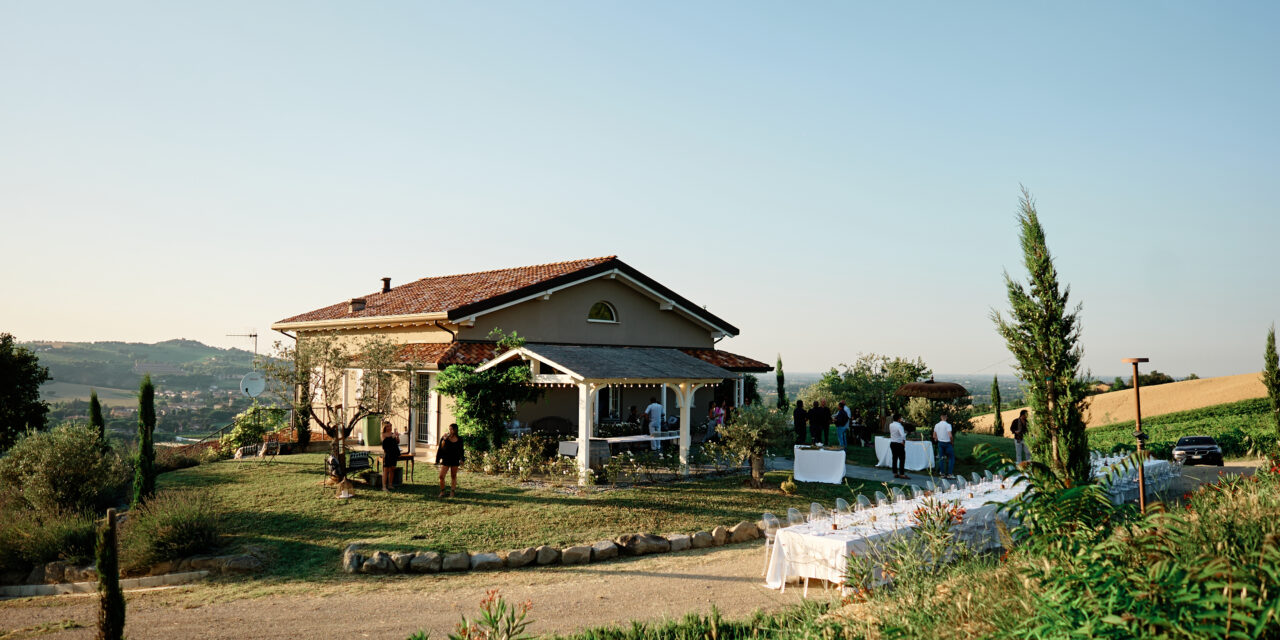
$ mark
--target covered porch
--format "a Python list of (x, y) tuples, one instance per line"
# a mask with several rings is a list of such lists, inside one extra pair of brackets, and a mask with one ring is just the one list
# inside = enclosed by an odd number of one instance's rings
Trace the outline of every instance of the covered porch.
[(722, 368), (672, 348), (619, 347), (530, 344), (506, 352), (479, 367), (485, 369), (509, 364), (516, 359), (527, 362), (532, 374), (532, 385), (552, 387), (574, 387), (577, 391), (577, 460), (579, 483), (585, 485), (590, 468), (590, 444), (597, 414), (596, 401), (599, 394), (603, 389), (636, 386), (664, 387), (674, 393), (679, 415), (678, 446), (681, 473), (688, 475), (692, 420), (691, 411), (694, 395), (698, 390), (738, 376)]

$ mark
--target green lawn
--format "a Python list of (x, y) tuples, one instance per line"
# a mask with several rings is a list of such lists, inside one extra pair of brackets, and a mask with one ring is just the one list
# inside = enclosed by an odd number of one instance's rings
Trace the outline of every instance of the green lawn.
[[(549, 544), (588, 543), (630, 532), (687, 532), (756, 519), (766, 510), (782, 516), (790, 505), (806, 511), (810, 502), (819, 501), (831, 507), (837, 497), (851, 498), (849, 489), (839, 485), (799, 483), (798, 496), (788, 497), (776, 489), (786, 473), (769, 473), (764, 491), (744, 487), (744, 475), (595, 492), (580, 496), (563, 489), (526, 487), (510, 479), (467, 473), (459, 474), (460, 492), (456, 498), (438, 499), (433, 466), (421, 465), (415, 482), (392, 494), (360, 488), (355, 499), (339, 502), (331, 488), (321, 487), (323, 454), (284, 456), (269, 464), (255, 460), (215, 462), (160, 475), (158, 488), (194, 487), (217, 495), (226, 513), (231, 546), (260, 543), (274, 554), (265, 575), (284, 580), (341, 578), (338, 567), (340, 552), (349, 541), (366, 541), (385, 551), (411, 549), (489, 551)], [(854, 484), (852, 488), (870, 493), (881, 487)]]

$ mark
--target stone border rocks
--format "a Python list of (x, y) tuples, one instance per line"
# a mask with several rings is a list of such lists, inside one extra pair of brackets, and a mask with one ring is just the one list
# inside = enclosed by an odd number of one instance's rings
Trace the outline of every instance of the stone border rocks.
[(399, 573), (430, 574), (434, 573), (510, 569), (535, 566), (574, 565), (607, 561), (621, 557), (631, 557), (706, 548), (746, 542), (761, 537), (763, 529), (755, 522), (742, 521), (730, 527), (718, 526), (710, 531), (661, 535), (646, 533), (623, 534), (612, 540), (604, 540), (588, 545), (577, 545), (561, 548), (545, 545), (514, 550), (478, 553), (458, 552), (444, 553), (428, 551), (390, 553), (366, 548), (362, 543), (350, 543), (343, 551), (340, 564), (344, 573), (380, 575)]

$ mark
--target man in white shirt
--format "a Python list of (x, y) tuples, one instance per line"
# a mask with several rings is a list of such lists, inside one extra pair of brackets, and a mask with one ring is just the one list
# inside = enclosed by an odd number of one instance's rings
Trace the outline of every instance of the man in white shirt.
[(953, 427), (947, 421), (949, 417), (947, 413), (942, 413), (940, 421), (934, 426), (933, 437), (938, 446), (938, 458), (940, 458), (939, 471), (941, 478), (953, 478), (955, 459), (953, 433)]
[(905, 451), (906, 433), (905, 428), (900, 422), (901, 416), (895, 413), (889, 426), (891, 461), (891, 466), (894, 477), (898, 479), (909, 479), (905, 472)]
[[(644, 414), (648, 423), (650, 434), (655, 437), (660, 430), (661, 432), (665, 410), (662, 404), (658, 403), (655, 397), (650, 398), (651, 403), (645, 409)], [(655, 439), (651, 444), (653, 450), (660, 450), (660, 442)]]

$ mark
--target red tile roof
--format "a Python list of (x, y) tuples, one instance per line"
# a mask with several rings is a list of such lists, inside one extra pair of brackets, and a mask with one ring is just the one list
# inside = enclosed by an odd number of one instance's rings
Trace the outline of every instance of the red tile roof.
[(285, 319), (280, 323), (290, 323), (446, 312), (482, 302), (560, 277), (616, 260), (616, 255), (594, 258), (465, 274), (425, 278), (392, 288), (386, 293), (376, 292), (362, 296), (366, 302), (363, 310), (351, 312), (348, 300)]
[(395, 356), (400, 362), (434, 366), (441, 369), (453, 364), (461, 364), (478, 365), (494, 357), (496, 348), (495, 343), (475, 343), (460, 342), (456, 343), (413, 343), (402, 345)]
[(708, 349), (682, 348), (681, 351), (687, 354), (730, 371), (741, 372), (765, 372), (772, 371), (773, 367), (762, 362), (743, 356), (720, 350)]

